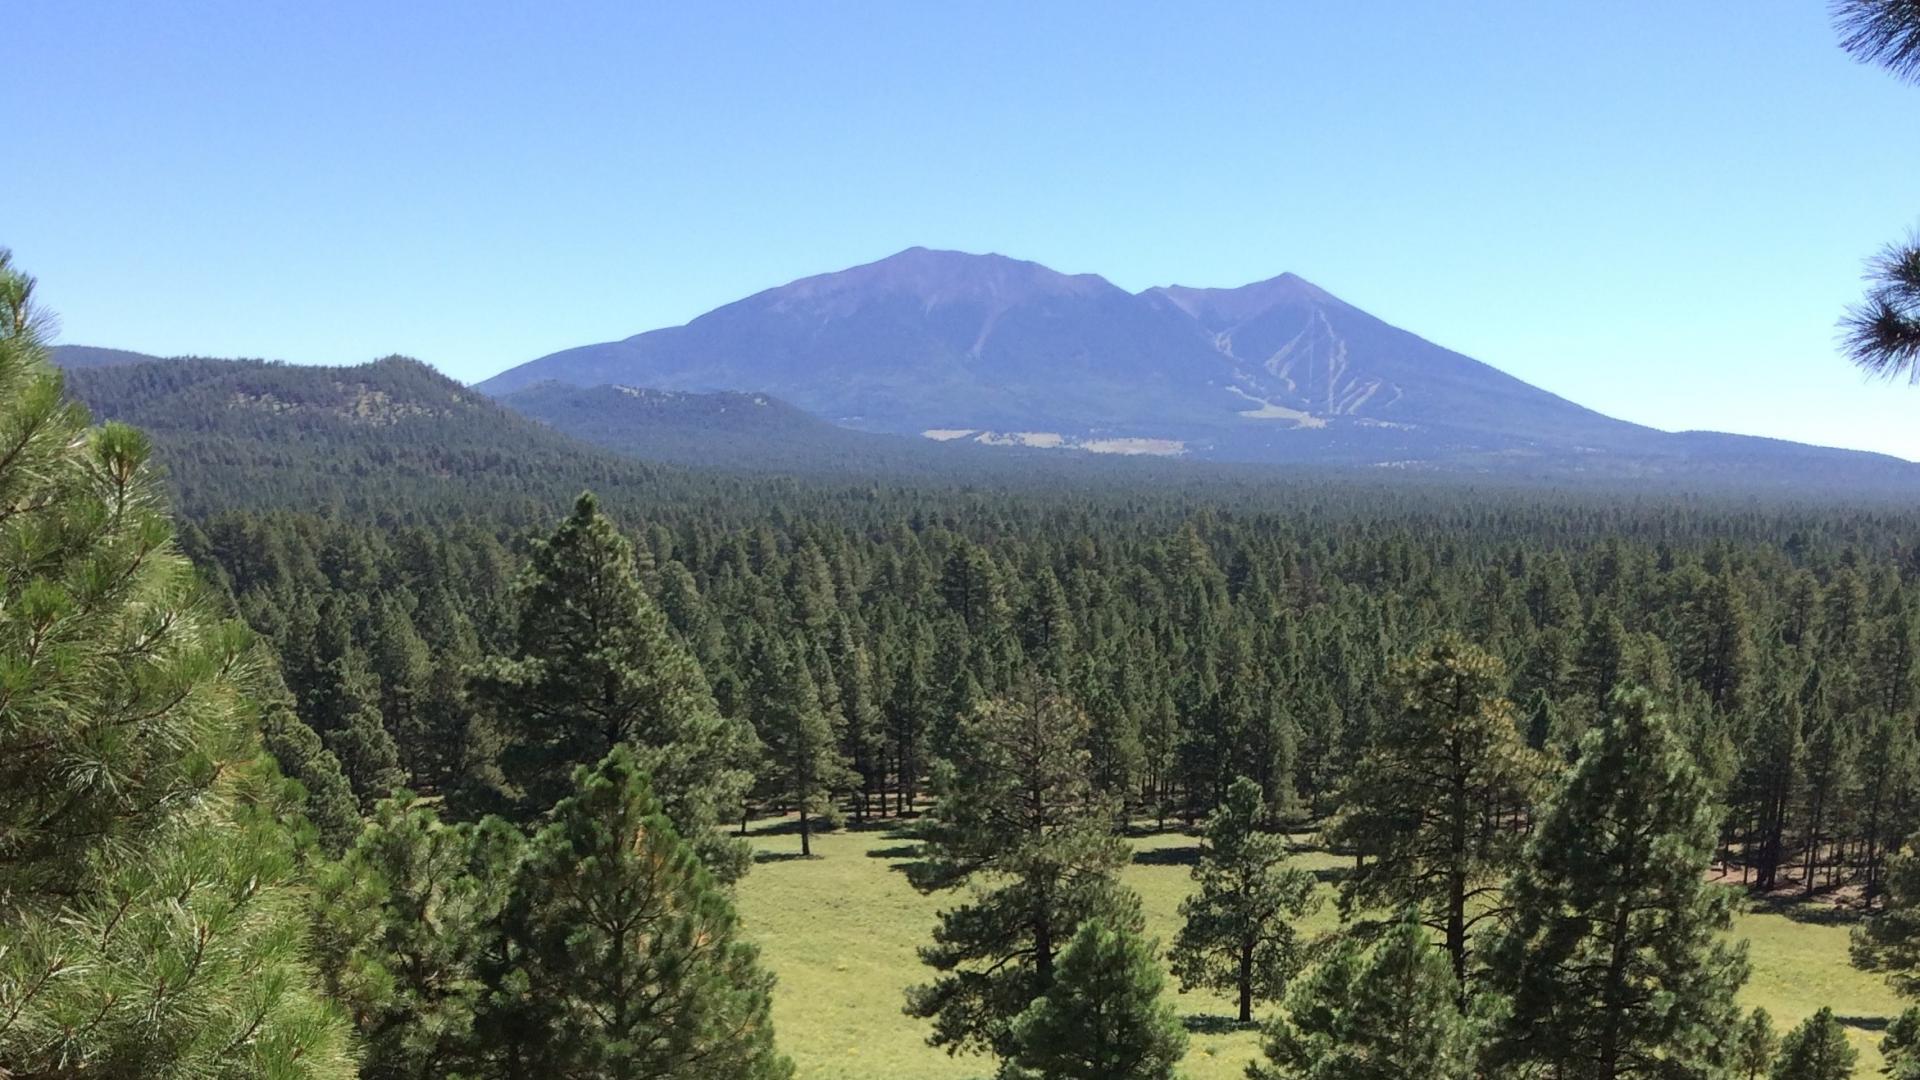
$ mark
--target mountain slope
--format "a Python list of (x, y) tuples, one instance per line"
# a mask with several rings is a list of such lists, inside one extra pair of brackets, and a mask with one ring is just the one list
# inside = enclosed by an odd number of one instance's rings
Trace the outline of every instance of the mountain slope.
[(1234, 388), (1248, 400), (1242, 415), (1257, 420), (1262, 411), (1285, 423), (1301, 412), (1319, 422), (1341, 420), (1419, 425), (1507, 437), (1613, 445), (1647, 431), (1601, 415), (1382, 321), (1290, 273), (1235, 289), (1204, 289), (1173, 286), (1150, 289), (1143, 295), (1161, 298), (1192, 317), (1212, 338), (1215, 348), (1234, 362)]
[(353, 367), (303, 367), (260, 361), (186, 358), (87, 365), (104, 351), (70, 346), (53, 349), (54, 362), (66, 369), (67, 390), (99, 419), (129, 422), (148, 432), (184, 510), (195, 514), (234, 506), (328, 508), (390, 516), (487, 502), (512, 517), (515, 506), (542, 517), (589, 487), (617, 497), (658, 483), (659, 470), (582, 443), (514, 413), (416, 361), (396, 357)]
[(478, 385), (486, 393), (504, 394), (546, 379), (587, 386), (613, 383), (692, 391), (733, 390), (767, 392), (836, 422), (877, 430), (912, 433), (931, 428), (1021, 429), (1073, 418), (1075, 428), (1124, 432), (1171, 423), (1204, 423), (1224, 412), (1225, 392), (1205, 389), (1205, 378), (1226, 379), (1230, 366), (1188, 317), (1169, 306), (1149, 304), (1094, 275), (1063, 275), (1028, 261), (913, 249), (873, 264), (793, 282), (717, 309), (686, 324), (610, 343), (567, 350), (510, 370)]
[(587, 443), (646, 460), (715, 468), (806, 472), (874, 470), (924, 458), (931, 465), (942, 449), (919, 439), (861, 432), (839, 427), (767, 395), (730, 392), (699, 393), (618, 386), (579, 387), (545, 381), (504, 396), (498, 400), (513, 411)]
[(157, 362), (164, 358), (143, 353), (126, 350), (80, 345), (61, 345), (53, 347), (55, 363), (63, 369), (72, 370)]

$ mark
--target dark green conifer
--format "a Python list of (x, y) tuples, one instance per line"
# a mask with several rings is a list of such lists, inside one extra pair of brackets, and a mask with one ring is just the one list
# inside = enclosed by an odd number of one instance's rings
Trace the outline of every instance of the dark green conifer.
[(1729, 1068), (1732, 1080), (1759, 1080), (1767, 1072), (1780, 1048), (1780, 1038), (1774, 1029), (1770, 1016), (1764, 1008), (1756, 1008), (1739, 1028)]
[(1231, 785), (1222, 804), (1209, 819), (1199, 862), (1192, 873), (1197, 889), (1180, 904), (1184, 922), (1172, 950), (1172, 968), (1184, 990), (1200, 988), (1229, 992), (1236, 997), (1240, 1022), (1251, 1022), (1253, 1002), (1275, 1000), (1305, 962), (1305, 945), (1293, 924), (1318, 906), (1313, 874), (1289, 866), (1286, 837), (1266, 830), (1266, 808), (1257, 783), (1242, 776)]
[(780, 806), (797, 812), (802, 856), (811, 856), (811, 835), (817, 823), (833, 827), (839, 820), (834, 795), (851, 787), (858, 779), (843, 755), (831, 723), (821, 705), (815, 683), (807, 665), (781, 638), (765, 634), (756, 647), (753, 669), (752, 719), (766, 750), (763, 788)]
[(1457, 984), (1446, 954), (1431, 944), (1427, 930), (1415, 918), (1401, 920), (1369, 953), (1356, 939), (1347, 938), (1287, 994), (1285, 1013), (1268, 1028), (1263, 1060), (1248, 1069), (1250, 1080), (1468, 1080), (1476, 1075), (1478, 1029), (1457, 1003)]
[(1836, 1018), (1831, 1008), (1824, 1007), (1786, 1035), (1769, 1076), (1771, 1080), (1851, 1080), (1858, 1055), (1847, 1040), (1845, 1030)]
[(1052, 986), (1012, 1021), (1012, 1039), (1018, 1050), (1005, 1074), (1010, 1080), (1171, 1080), (1187, 1046), (1186, 1031), (1163, 997), (1164, 975), (1151, 945), (1124, 923), (1113, 927), (1097, 917), (1082, 924), (1061, 954)]
[(499, 915), (520, 835), (497, 818), (478, 826), (442, 824), (435, 810), (408, 793), (381, 802), (346, 858), (324, 871), (315, 893), (315, 954), (332, 998), (347, 1008), (363, 1040), (363, 1080), (450, 1080), (473, 1075), (477, 1052), (475, 1022), (484, 991), (479, 969)]
[(1397, 672), (1402, 707), (1384, 721), (1371, 748), (1344, 786), (1342, 811), (1329, 830), (1330, 841), (1357, 856), (1360, 865), (1342, 886), (1342, 903), (1350, 912), (1368, 906), (1413, 905), (1438, 934), (1462, 985), (1467, 979), (1470, 942), (1480, 924), (1499, 915), (1500, 905), (1492, 903), (1521, 850), (1527, 808), (1537, 787), (1542, 763), (1521, 737), (1516, 713), (1502, 695), (1505, 677), (1499, 660), (1456, 638), (1443, 636)]
[(1114, 876), (1128, 858), (1126, 845), (1112, 833), (1114, 807), (1094, 790), (1085, 744), (1088, 718), (1074, 703), (1038, 683), (1026, 683), (1013, 696), (984, 703), (965, 719), (958, 736), (962, 748), (937, 776), (938, 801), (922, 829), (924, 859), (910, 868), (910, 880), (924, 892), (953, 889), (977, 880), (987, 887), (942, 914), (931, 945), (921, 948), (921, 959), (938, 973), (932, 982), (909, 990), (908, 1013), (934, 1021), (931, 1042), (952, 1052), (983, 1050), (1011, 1059), (1016, 1049), (1011, 1020), (1054, 984), (1057, 954), (1085, 919), (1105, 915), (1117, 926), (1138, 927), (1137, 901), (1118, 886)]
[(1884, 1072), (1893, 1080), (1920, 1080), (1920, 1007), (1908, 1007), (1888, 1027), (1879, 1047), (1885, 1064)]
[(482, 1075), (592, 1077), (608, 1080), (697, 1077), (701, 1080), (786, 1080), (793, 1068), (775, 1049), (768, 1005), (773, 979), (759, 967), (756, 948), (742, 940), (730, 898), (649, 794), (636, 752), (621, 743), (602, 762), (576, 771), (576, 793), (555, 806), (549, 822), (529, 841), (509, 887), (500, 947), (486, 974), (491, 988), (476, 1023), (485, 1045)]
[(333, 858), (343, 854), (359, 833), (362, 822), (357, 801), (338, 759), (284, 701), (270, 703), (264, 710), (261, 725), (263, 748), (272, 755), (285, 776), (299, 783), (304, 794), (302, 811), (315, 828), (322, 848)]
[(1920, 994), (1920, 836), (1912, 837), (1889, 861), (1886, 873), (1882, 911), (1852, 931), (1851, 952), (1853, 963), (1862, 969), (1883, 972), (1896, 989), (1905, 994)]
[(1740, 1022), (1733, 999), (1748, 974), (1744, 946), (1725, 942), (1734, 894), (1705, 879), (1718, 831), (1718, 810), (1691, 754), (1644, 692), (1617, 694), (1609, 720), (1584, 738), (1579, 758), (1542, 814), (1507, 900), (1511, 922), (1492, 950), (1493, 985), (1510, 1003), (1496, 1043), (1500, 1062), (1574, 1080), (1613, 1080), (1650, 1075), (1708, 1075), (1728, 1058)]
[(536, 545), (518, 587), (519, 611), (511, 654), (486, 666), (475, 680), (475, 694), (510, 737), (501, 764), (523, 819), (540, 815), (566, 792), (572, 769), (598, 761), (615, 746), (630, 746), (655, 787), (667, 815), (723, 879), (735, 878), (745, 867), (742, 847), (716, 833), (717, 824), (737, 818), (746, 791), (752, 736), (742, 725), (720, 715), (704, 677), (684, 647), (673, 639), (663, 615), (641, 587), (631, 545), (602, 514), (591, 495), (584, 495), (551, 538)]

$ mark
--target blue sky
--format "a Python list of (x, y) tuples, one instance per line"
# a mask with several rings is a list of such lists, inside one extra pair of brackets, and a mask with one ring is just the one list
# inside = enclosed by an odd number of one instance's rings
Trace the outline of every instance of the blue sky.
[(1721, 2), (1090, 4), (171, 3), (23, 0), (8, 7), (0, 85), (10, 118), (0, 177), (0, 240), (40, 279), (68, 342), (339, 364), (406, 352), (469, 381), (556, 349), (669, 325), (764, 287), (922, 245), (1011, 254), (1127, 286), (1240, 284), (1291, 269), (1383, 318), (1602, 411), (1660, 427), (1715, 428), (1920, 456), (1920, 388), (1867, 382), (1835, 355), (1834, 320), (1859, 291), (1861, 260), (1920, 221), (1920, 92), (1839, 52), (1819, 0)]

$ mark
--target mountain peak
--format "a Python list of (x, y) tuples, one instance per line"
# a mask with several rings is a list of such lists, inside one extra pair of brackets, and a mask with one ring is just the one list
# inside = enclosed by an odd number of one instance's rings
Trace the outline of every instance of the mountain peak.
[(1220, 331), (1280, 307), (1340, 304), (1338, 298), (1294, 273), (1285, 272), (1272, 278), (1233, 288), (1208, 288), (1171, 285), (1146, 290), (1146, 294), (1163, 297), (1214, 331)]
[(914, 246), (877, 261), (835, 272), (804, 278), (761, 294), (776, 301), (814, 303), (841, 297), (870, 297), (878, 295), (908, 295), (931, 307), (964, 302), (978, 302), (1000, 307), (1047, 295), (1089, 296), (1119, 290), (1097, 274), (1065, 275), (1037, 263), (992, 253), (979, 254)]

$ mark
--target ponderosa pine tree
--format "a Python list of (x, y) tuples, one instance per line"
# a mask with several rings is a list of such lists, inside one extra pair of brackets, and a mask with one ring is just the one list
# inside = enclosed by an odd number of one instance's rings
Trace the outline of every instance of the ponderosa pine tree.
[(1096, 917), (1083, 923), (1060, 955), (1053, 985), (1013, 1020), (1011, 1035), (1017, 1052), (1003, 1075), (1009, 1080), (1171, 1080), (1187, 1046), (1187, 1032), (1163, 997), (1165, 978), (1152, 945), (1125, 923), (1114, 926)]
[(1857, 782), (1858, 748), (1855, 728), (1832, 703), (1821, 668), (1816, 667), (1802, 696), (1806, 706), (1805, 766), (1800, 815), (1805, 824), (1802, 892), (1811, 897), (1818, 888), (1823, 849), (1834, 840), (1835, 823), (1849, 807), (1851, 794)]
[(1748, 809), (1750, 821), (1745, 848), (1745, 864), (1753, 870), (1755, 886), (1764, 891), (1774, 889), (1787, 855), (1786, 831), (1804, 778), (1806, 749), (1802, 731), (1802, 716), (1797, 700), (1787, 694), (1770, 707), (1762, 710), (1752, 729), (1743, 767), (1738, 777), (1738, 789)]
[(650, 796), (636, 752), (620, 743), (599, 764), (577, 770), (576, 793), (562, 800), (527, 845), (509, 887), (500, 945), (483, 972), (490, 986), (476, 1025), (484, 1042), (481, 1074), (515, 1080), (555, 1077), (600, 1080), (697, 1077), (701, 1080), (786, 1080), (792, 1065), (776, 1051), (768, 1005), (773, 979), (759, 967), (756, 948), (742, 939), (730, 897)]
[(1119, 803), (1122, 815), (1132, 800), (1144, 770), (1145, 755), (1137, 713), (1142, 675), (1120, 647), (1103, 648), (1098, 655), (1082, 653), (1075, 670), (1074, 693), (1087, 709), (1091, 720), (1088, 747), (1096, 789)]
[(890, 689), (883, 708), (887, 752), (892, 759), (897, 812), (905, 813), (915, 804), (921, 778), (927, 765), (929, 733), (938, 695), (931, 684), (932, 640), (924, 620), (914, 620), (907, 628), (896, 650)]
[[(354, 644), (345, 603), (336, 595), (315, 612), (315, 662), (297, 678), (303, 715), (338, 761), (364, 812), (408, 782), (397, 746), (380, 711), (380, 685), (361, 650)], [(357, 580), (368, 572), (344, 572), (349, 580)]]
[(844, 614), (836, 616), (830, 652), (843, 722), (840, 734), (842, 755), (856, 775), (854, 806), (856, 820), (864, 820), (871, 810), (876, 796), (881, 797), (886, 778), (886, 743), (882, 712), (877, 697), (872, 657), (856, 631), (853, 621)]
[(1458, 1006), (1458, 985), (1446, 954), (1431, 943), (1428, 930), (1414, 917), (1401, 920), (1370, 952), (1350, 936), (1287, 993), (1285, 1014), (1270, 1025), (1263, 1045), (1264, 1059), (1248, 1068), (1250, 1080), (1467, 1080), (1474, 1076), (1478, 1055), (1477, 1026)]
[(1920, 1007), (1908, 1007), (1890, 1024), (1879, 1046), (1885, 1065), (1883, 1072), (1892, 1080), (1920, 1080)]
[(1057, 685), (1065, 685), (1074, 666), (1076, 631), (1064, 591), (1051, 569), (1043, 568), (1031, 585), (1028, 599), (1018, 614), (1017, 627), (1026, 659), (1044, 678)]
[(1864, 902), (1868, 910), (1872, 910), (1880, 896), (1886, 856), (1920, 821), (1920, 800), (1915, 797), (1920, 784), (1920, 739), (1916, 739), (1914, 724), (1903, 718), (1887, 714), (1873, 723), (1866, 737), (1865, 749), (1860, 761), (1859, 824), (1864, 847)]
[(1734, 895), (1705, 879), (1718, 831), (1718, 809), (1692, 754), (1643, 690), (1616, 694), (1607, 721), (1584, 737), (1579, 758), (1544, 811), (1507, 897), (1511, 920), (1490, 951), (1492, 987), (1506, 996), (1510, 1008), (1494, 1042), (1497, 1060), (1554, 1080), (1622, 1080), (1629, 1077), (1712, 1077), (1726, 1064), (1739, 1023), (1733, 997), (1747, 977), (1745, 946), (1725, 942)]
[(1780, 1048), (1780, 1038), (1774, 1029), (1770, 1016), (1764, 1008), (1756, 1008), (1741, 1025), (1738, 1031), (1729, 1068), (1732, 1080), (1758, 1080), (1766, 1074)]
[(1456, 638), (1442, 636), (1397, 672), (1402, 708), (1386, 719), (1344, 788), (1342, 810), (1327, 833), (1332, 844), (1357, 856), (1360, 865), (1342, 886), (1341, 902), (1349, 912), (1367, 906), (1413, 905), (1442, 938), (1458, 981), (1465, 986), (1471, 939), (1480, 924), (1496, 916), (1500, 906), (1487, 901), (1501, 889), (1524, 843), (1525, 812), (1535, 793), (1543, 765), (1521, 736), (1517, 715), (1502, 695), (1505, 677), (1498, 659)]
[(742, 846), (717, 832), (718, 824), (736, 819), (748, 784), (753, 738), (743, 725), (720, 714), (704, 677), (641, 585), (632, 546), (600, 512), (593, 496), (584, 494), (551, 538), (535, 545), (518, 587), (519, 613), (511, 654), (484, 667), (474, 682), (475, 695), (509, 737), (500, 763), (523, 820), (540, 815), (566, 794), (573, 769), (599, 761), (615, 746), (631, 746), (669, 818), (723, 880), (735, 879), (747, 866)]
[(1853, 930), (1851, 941), (1851, 955), (1854, 965), (1866, 970), (1883, 972), (1898, 991), (1908, 995), (1920, 994), (1920, 834), (1909, 839), (1899, 852), (1889, 859), (1884, 881), (1883, 906), (1880, 912)]
[(1824, 1007), (1786, 1035), (1769, 1076), (1771, 1080), (1851, 1080), (1858, 1055), (1848, 1041), (1843, 1027), (1836, 1018), (1831, 1008)]
[(331, 857), (339, 857), (353, 843), (363, 825), (356, 798), (337, 758), (284, 701), (269, 696), (261, 718), (262, 747), (274, 758), (282, 773), (299, 784), (303, 793), (302, 812), (315, 829), (321, 848)]
[(444, 825), (433, 807), (406, 793), (380, 803), (346, 858), (322, 871), (315, 893), (315, 955), (331, 998), (347, 1008), (362, 1038), (362, 1080), (446, 1080), (475, 1075), (475, 1020), (485, 991), (479, 972), (504, 901), (505, 887), (521, 842), (519, 832), (497, 817), (477, 825)]
[(178, 549), (142, 435), (121, 425), (89, 429), (85, 412), (63, 399), (60, 378), (48, 368), (28, 279), (0, 249), (0, 1074), (23, 1078), (349, 1078), (350, 1034), (339, 1012), (320, 997), (307, 955), (291, 786), (276, 775), (260, 753), (256, 700), (265, 658), (245, 628), (226, 621)]
[(957, 735), (962, 750), (936, 774), (937, 803), (920, 828), (924, 858), (909, 868), (910, 881), (923, 892), (944, 891), (978, 880), (987, 886), (964, 903), (941, 913), (932, 944), (920, 949), (921, 960), (938, 973), (933, 982), (909, 990), (907, 1012), (934, 1022), (929, 1042), (952, 1052), (987, 1051), (1009, 1060), (1016, 1051), (1011, 1020), (1053, 985), (1058, 951), (1085, 920), (1104, 915), (1113, 927), (1139, 928), (1138, 901), (1118, 885), (1115, 876), (1129, 856), (1125, 843), (1113, 833), (1114, 807), (1094, 790), (1086, 745), (1088, 718), (1079, 707), (1050, 688), (1029, 681), (1009, 697), (985, 702), (964, 719)]
[(1318, 907), (1313, 874), (1288, 866), (1287, 837), (1266, 830), (1266, 808), (1257, 783), (1243, 776), (1230, 785), (1224, 801), (1208, 821), (1200, 859), (1192, 874), (1197, 889), (1180, 904), (1183, 925), (1174, 943), (1170, 964), (1184, 991), (1197, 988), (1230, 992), (1236, 996), (1240, 1023), (1251, 1022), (1253, 1002), (1276, 999), (1305, 962), (1305, 948), (1293, 923)]
[(757, 642), (752, 667), (752, 721), (766, 749), (763, 789), (781, 806), (797, 812), (802, 856), (811, 857), (811, 834), (816, 823), (836, 824), (838, 816), (833, 796), (859, 781), (844, 757), (830, 721), (821, 706), (816, 685), (805, 661), (777, 636), (765, 632)]
[(379, 711), (393, 740), (409, 786), (434, 788), (445, 772), (442, 758), (450, 741), (429, 704), (434, 669), (426, 643), (415, 630), (411, 617), (394, 596), (386, 596), (373, 615), (373, 635), (369, 647), (369, 665), (379, 681)]
[(369, 809), (380, 800), (391, 796), (406, 785), (407, 777), (398, 750), (376, 705), (369, 701), (347, 714), (343, 724), (323, 734), (323, 743), (341, 763), (343, 772), (363, 808)]

